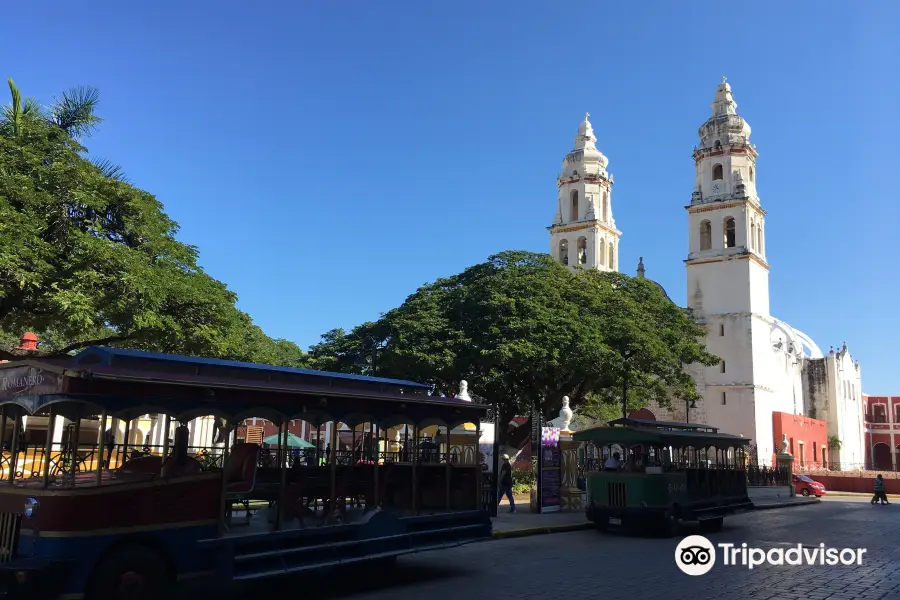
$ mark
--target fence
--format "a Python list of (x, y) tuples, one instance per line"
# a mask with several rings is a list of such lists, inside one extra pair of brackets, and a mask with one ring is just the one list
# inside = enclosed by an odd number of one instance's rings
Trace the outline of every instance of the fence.
[(792, 485), (792, 472), (787, 466), (777, 466), (773, 467), (750, 464), (747, 468), (747, 480), (749, 486), (783, 486)]

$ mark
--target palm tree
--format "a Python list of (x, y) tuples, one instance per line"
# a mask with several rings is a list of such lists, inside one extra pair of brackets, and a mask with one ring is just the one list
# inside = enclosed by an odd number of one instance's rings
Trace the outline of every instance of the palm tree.
[[(99, 92), (96, 88), (85, 86), (74, 87), (66, 91), (45, 111), (35, 99), (31, 98), (22, 99), (21, 93), (13, 80), (9, 77), (8, 82), (12, 101), (0, 113), (0, 135), (16, 137), (22, 133), (29, 121), (40, 121), (63, 130), (74, 139), (89, 136), (104, 119), (94, 114), (99, 101)], [(104, 177), (127, 183), (128, 179), (120, 166), (107, 160), (90, 157), (90, 161)]]
[(63, 92), (62, 97), (57, 98), (49, 110), (49, 121), (74, 138), (86, 137), (90, 135), (95, 127), (102, 122), (102, 118), (93, 113), (99, 102), (99, 90), (93, 87), (79, 86)]
[(40, 120), (60, 128), (75, 139), (90, 135), (95, 128), (103, 119), (94, 113), (99, 101), (99, 91), (95, 88), (84, 86), (75, 87), (65, 91), (45, 112), (35, 99), (31, 98), (22, 99), (21, 93), (13, 80), (9, 77), (8, 82), (12, 102), (2, 111), (2, 125), (6, 133), (16, 136), (20, 135), (29, 120)]
[(27, 121), (31, 119), (40, 118), (41, 114), (41, 107), (34, 98), (27, 98), (23, 101), (19, 90), (13, 80), (9, 77), (8, 81), (11, 97), (11, 103), (2, 110), (2, 121), (0, 121), (0, 133), (18, 136), (24, 127)]

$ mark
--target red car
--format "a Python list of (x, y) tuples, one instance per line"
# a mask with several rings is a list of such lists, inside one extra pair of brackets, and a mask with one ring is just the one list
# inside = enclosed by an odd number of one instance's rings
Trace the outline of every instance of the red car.
[(793, 474), (793, 481), (795, 488), (795, 493), (800, 495), (807, 496), (813, 495), (817, 497), (825, 496), (826, 490), (824, 485), (811, 479), (809, 476), (800, 474)]

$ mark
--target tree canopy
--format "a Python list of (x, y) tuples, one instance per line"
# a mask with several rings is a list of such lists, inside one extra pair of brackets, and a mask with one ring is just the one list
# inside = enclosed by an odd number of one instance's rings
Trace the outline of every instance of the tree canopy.
[(455, 395), (462, 379), (470, 382), (470, 391), (499, 406), (501, 423), (536, 406), (547, 418), (556, 416), (563, 396), (569, 396), (573, 407), (582, 405), (584, 411), (606, 414), (611, 406), (621, 406), (623, 383), (628, 383), (628, 409), (644, 406), (651, 399), (667, 406), (673, 398), (695, 398), (694, 381), (683, 372), (683, 365), (695, 362), (711, 365), (718, 361), (700, 342), (704, 332), (650, 280), (594, 271), (571, 272), (547, 254), (513, 251), (501, 253), (454, 276), (425, 285), (377, 321), (361, 325), (349, 333), (334, 329), (308, 355), (315, 366), (353, 372), (370, 371), (357, 360), (374, 344), (380, 346), (377, 374), (432, 383), (439, 394)]
[(110, 344), (159, 351), (294, 365), (304, 362), (302, 351), (292, 342), (270, 339), (235, 305), (236, 297), (224, 284), (208, 275), (198, 264), (198, 249), (177, 240), (178, 225), (165, 214), (162, 204), (151, 194), (129, 184), (120, 166), (90, 157), (81, 142), (102, 121), (95, 113), (99, 95), (93, 88), (78, 88), (66, 92), (46, 110), (33, 99), (23, 99), (15, 84), (9, 79), (11, 102), (0, 116), (0, 359), (20, 359), (12, 340), (28, 329), (39, 334), (41, 354), (63, 354), (86, 346)]

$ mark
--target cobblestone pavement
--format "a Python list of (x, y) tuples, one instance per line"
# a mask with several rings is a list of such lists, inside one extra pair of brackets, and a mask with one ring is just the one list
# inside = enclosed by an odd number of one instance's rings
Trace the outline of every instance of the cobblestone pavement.
[(743, 543), (764, 549), (787, 548), (800, 543), (807, 547), (866, 548), (862, 566), (764, 566), (755, 568), (723, 566), (720, 552), (714, 568), (706, 575), (691, 577), (682, 573), (674, 563), (675, 548), (681, 538), (661, 539), (614, 536), (588, 531), (484, 542), (449, 550), (402, 557), (395, 571), (358, 572), (354, 575), (263, 583), (257, 591), (243, 590), (240, 597), (265, 590), (267, 595), (286, 585), (286, 590), (316, 589), (316, 597), (362, 600), (412, 599), (453, 600), (472, 595), (493, 600), (565, 598), (699, 600), (809, 600), (900, 599), (900, 503), (889, 507), (834, 500), (813, 505), (746, 514), (726, 519), (724, 531), (708, 536), (713, 543)]

